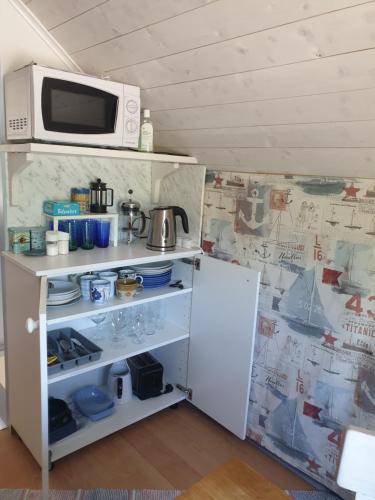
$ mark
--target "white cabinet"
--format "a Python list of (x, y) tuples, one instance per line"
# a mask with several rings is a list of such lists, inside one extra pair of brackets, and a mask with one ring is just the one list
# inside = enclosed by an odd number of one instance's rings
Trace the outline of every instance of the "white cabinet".
[[(44, 487), (48, 488), (48, 459), (55, 461), (134, 422), (187, 398), (196, 406), (244, 440), (247, 412), (260, 273), (201, 255), (200, 249), (180, 249), (168, 254), (153, 253), (140, 245), (131, 248), (121, 245), (104, 252), (95, 250), (88, 252), (83, 251), (60, 258), (32, 258), (4, 253), (7, 366), (9, 385), (8, 399), (10, 423), (42, 467)], [(173, 392), (143, 401), (134, 396), (130, 402), (117, 406), (113, 415), (95, 423), (87, 423), (75, 433), (52, 445), (48, 446), (48, 395), (66, 398), (77, 388), (90, 384), (104, 384), (109, 367), (113, 362), (150, 350), (164, 367), (164, 382), (173, 384)], [(89, 318), (101, 312), (109, 312), (153, 301), (163, 304), (166, 310), (166, 324), (164, 329), (141, 344), (134, 344), (129, 340), (122, 346), (114, 346), (109, 339), (97, 343), (104, 349), (99, 360), (48, 376), (46, 363), (47, 355), (47, 332), (61, 326), (70, 326), (85, 334), (93, 323)], [(161, 260), (174, 260), (173, 279), (182, 279), (185, 286), (183, 290), (168, 287), (146, 291), (128, 302), (121, 302), (116, 298), (100, 306), (82, 301), (62, 308), (46, 308), (47, 278), (88, 271), (102, 270)], [(34, 322), (29, 321), (29, 334), (25, 327), (28, 318)]]

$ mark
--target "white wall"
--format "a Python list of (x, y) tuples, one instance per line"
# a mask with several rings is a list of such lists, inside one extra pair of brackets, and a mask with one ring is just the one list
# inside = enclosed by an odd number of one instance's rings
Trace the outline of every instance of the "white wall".
[(3, 74), (33, 61), (43, 64), (63, 69), (79, 70), (80, 69), (42, 26), (24, 5), (16, 0), (0, 0), (0, 49), (1, 69)]
[(155, 130), (155, 144), (159, 151), (180, 152), (196, 156), (200, 162), (214, 169), (254, 172), (374, 177), (375, 159), (375, 2), (360, 0), (164, 0), (108, 0), (104, 2), (97, 0), (23, 0), (85, 71), (141, 86), (142, 105), (151, 109)]

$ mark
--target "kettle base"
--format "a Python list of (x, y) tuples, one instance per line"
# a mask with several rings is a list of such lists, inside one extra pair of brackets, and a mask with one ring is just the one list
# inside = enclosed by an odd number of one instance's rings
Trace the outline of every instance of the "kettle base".
[(148, 244), (145, 246), (150, 250), (164, 253), (165, 252), (170, 252), (175, 250), (176, 246), (176, 245), (165, 247), (156, 246)]

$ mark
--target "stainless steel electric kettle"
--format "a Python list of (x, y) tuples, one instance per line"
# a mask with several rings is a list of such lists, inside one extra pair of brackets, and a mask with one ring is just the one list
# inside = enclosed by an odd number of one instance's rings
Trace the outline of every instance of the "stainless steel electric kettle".
[(147, 247), (151, 250), (162, 252), (173, 251), (176, 245), (176, 217), (180, 216), (182, 220), (182, 225), (185, 233), (189, 233), (188, 218), (185, 210), (177, 206), (169, 206), (167, 207), (160, 207), (150, 210), (150, 221), (148, 234)]

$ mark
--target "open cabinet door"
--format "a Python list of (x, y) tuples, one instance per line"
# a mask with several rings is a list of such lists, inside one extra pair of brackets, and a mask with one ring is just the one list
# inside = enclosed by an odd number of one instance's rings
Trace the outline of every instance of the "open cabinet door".
[[(47, 278), (36, 277), (5, 259), (5, 337), (6, 359), (7, 394), (9, 414), (9, 423), (18, 434), (42, 468), (44, 498), (47, 498), (48, 478), (48, 410), (47, 345), (46, 336), (47, 332), (46, 315)], [(29, 331), (26, 327), (27, 319), (32, 319), (36, 324), (29, 323)]]
[(192, 391), (192, 403), (240, 438), (245, 439), (255, 330), (260, 276), (259, 272), (215, 259), (211, 257), (199, 257), (200, 269), (194, 271), (194, 277), (188, 371), (188, 386)]

